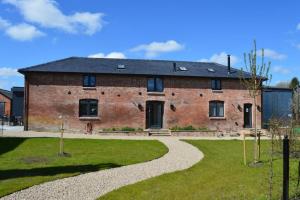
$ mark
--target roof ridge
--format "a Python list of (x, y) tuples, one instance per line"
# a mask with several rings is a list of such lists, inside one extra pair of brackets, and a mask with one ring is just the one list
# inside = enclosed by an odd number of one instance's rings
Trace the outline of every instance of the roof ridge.
[[(146, 59), (130, 58), (123, 58), (125, 59), (117, 58), (99, 58), (83, 57), (73, 57), (73, 58), (90, 59), (95, 59), (112, 60), (121, 60), (119, 61), (123, 60), (136, 61), (147, 61), (152, 62), (150, 61), (159, 62), (175, 62), (192, 63), (206, 63), (210, 64), (215, 62), (205, 62), (195, 61), (179, 60), (171, 60), (165, 59), (167, 60), (161, 59)], [(70, 58), (72, 58), (71, 56)]]
[(73, 57), (69, 57), (62, 59), (51, 61), (44, 63), (36, 65), (29, 67), (22, 68), (18, 69), (18, 72), (24, 71), (25, 70), (32, 69), (43, 66), (49, 64), (55, 63), (66, 60), (71, 59), (78, 58), (80, 57), (76, 57), (72, 56)]

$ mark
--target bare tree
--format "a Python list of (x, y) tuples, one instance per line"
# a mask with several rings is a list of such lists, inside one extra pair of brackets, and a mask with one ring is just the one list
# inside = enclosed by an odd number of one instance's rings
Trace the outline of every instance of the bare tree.
[[(245, 75), (245, 73), (241, 73), (240, 78), (241, 81), (244, 86), (249, 92), (249, 96), (253, 99), (254, 111), (254, 123), (255, 133), (254, 154), (254, 163), (258, 163), (258, 141), (257, 120), (257, 97), (261, 95), (264, 80), (265, 81), (270, 81), (272, 77), (269, 73), (271, 64), (269, 61), (267, 65), (264, 61), (264, 49), (261, 50), (261, 63), (260, 65), (257, 61), (257, 55), (256, 42), (254, 39), (254, 49), (250, 51), (251, 52), (247, 54), (245, 53), (244, 55), (245, 71), (250, 73), (250, 77)], [(243, 72), (243, 67), (242, 70)]]

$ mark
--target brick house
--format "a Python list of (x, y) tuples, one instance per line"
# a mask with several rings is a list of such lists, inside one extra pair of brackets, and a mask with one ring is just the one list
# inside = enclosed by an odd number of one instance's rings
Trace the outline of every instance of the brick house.
[(6, 116), (4, 117), (10, 117), (11, 115), (11, 108), (12, 96), (11, 92), (3, 89), (0, 89), (0, 117)]
[(215, 130), (236, 130), (253, 127), (253, 110), (257, 109), (258, 126), (261, 127), (261, 97), (258, 101), (258, 107), (254, 108), (252, 100), (249, 96), (248, 92), (242, 85), (239, 79), (240, 73), (244, 73), (245, 77), (250, 77), (250, 74), (230, 67), (230, 57), (228, 57), (228, 66), (215, 63), (196, 62), (149, 60), (90, 58), (73, 57), (18, 70), (25, 76), (25, 109), (24, 118), (25, 130), (44, 130), (57, 131), (61, 120), (58, 116), (63, 116), (66, 129), (74, 131), (86, 130), (88, 125), (95, 131), (105, 128), (119, 127), (129, 127), (147, 129), (165, 129), (177, 126), (181, 127), (191, 125), (195, 127), (204, 127)]

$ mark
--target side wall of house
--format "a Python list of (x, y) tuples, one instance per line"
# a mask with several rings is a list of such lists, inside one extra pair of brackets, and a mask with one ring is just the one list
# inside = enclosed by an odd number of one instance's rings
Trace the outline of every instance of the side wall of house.
[[(153, 100), (163, 101), (164, 105), (163, 128), (170, 128), (176, 126), (183, 126), (192, 125), (195, 127), (206, 127), (211, 129), (228, 130), (235, 130), (243, 128), (243, 105), (246, 103), (253, 103), (253, 99), (249, 98), (248, 91), (243, 88), (238, 80), (232, 80), (226, 79), (222, 80), (222, 91), (215, 92), (211, 90), (211, 80), (207, 78), (164, 77), (164, 93), (147, 93), (147, 76), (135, 76), (97, 75), (97, 83), (95, 89), (84, 89), (82, 86), (82, 74), (48, 74), (43, 73), (37, 74), (32, 73), (27, 75), (28, 87), (28, 130), (46, 130), (57, 131), (61, 121), (58, 116), (62, 115), (64, 118), (66, 130), (85, 130), (87, 123), (92, 122), (94, 130), (116, 127), (123, 127), (146, 128), (146, 102)], [(95, 120), (79, 119), (79, 99), (99, 99), (98, 108), (99, 119)], [(225, 113), (225, 117), (221, 119), (214, 119), (209, 117), (209, 101), (218, 100), (224, 101)], [(261, 123), (261, 112), (257, 111), (258, 127)], [(171, 104), (176, 107), (172, 110), (170, 107)], [(261, 105), (260, 97), (257, 104)], [(138, 104), (142, 105), (142, 109), (139, 108)]]
[(10, 116), (11, 114), (11, 99), (10, 99), (7, 97), (1, 94), (0, 95), (0, 102), (5, 102), (5, 109), (4, 113), (6, 116)]

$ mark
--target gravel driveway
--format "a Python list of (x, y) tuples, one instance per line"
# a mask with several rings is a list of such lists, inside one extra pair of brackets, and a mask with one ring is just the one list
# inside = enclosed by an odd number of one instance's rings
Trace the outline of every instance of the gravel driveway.
[(176, 138), (168, 137), (157, 138), (169, 148), (169, 152), (162, 157), (153, 161), (116, 168), (83, 174), (73, 177), (61, 179), (54, 181), (45, 183), (31, 187), (1, 198), (1, 200), (22, 199), (34, 200), (57, 199), (68, 199), (72, 200), (81, 199), (95, 199), (115, 189), (163, 174), (186, 169), (192, 166), (198, 162), (203, 158), (203, 154), (195, 147)]

